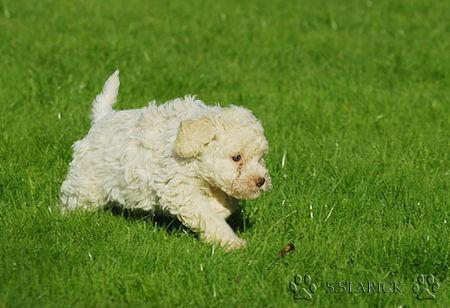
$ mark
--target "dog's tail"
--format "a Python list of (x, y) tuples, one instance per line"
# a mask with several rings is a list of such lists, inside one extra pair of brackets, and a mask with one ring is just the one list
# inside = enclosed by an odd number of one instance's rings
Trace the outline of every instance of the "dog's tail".
[(112, 111), (112, 107), (116, 102), (120, 84), (119, 77), (119, 70), (116, 70), (108, 79), (105, 84), (101, 93), (97, 95), (93, 103), (93, 107), (91, 117), (93, 123), (99, 120)]

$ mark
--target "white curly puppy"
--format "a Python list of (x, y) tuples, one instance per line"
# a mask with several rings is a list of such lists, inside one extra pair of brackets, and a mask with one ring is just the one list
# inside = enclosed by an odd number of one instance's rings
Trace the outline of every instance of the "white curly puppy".
[(102, 91), (93, 102), (92, 125), (87, 135), (73, 145), (74, 153), (67, 177), (61, 187), (61, 199), (64, 211), (79, 208), (95, 210), (111, 202), (120, 204), (123, 208), (165, 212), (178, 217), (184, 225), (199, 233), (202, 239), (209, 243), (218, 242), (229, 250), (245, 246), (246, 242), (235, 234), (225, 220), (237, 208), (237, 199), (253, 199), (271, 188), (271, 181), (263, 159), (268, 147), (261, 123), (250, 111), (242, 107), (232, 106), (224, 108), (207, 106), (193, 97), (187, 96), (183, 99), (176, 99), (159, 106), (153, 101), (147, 107), (132, 110), (114, 111), (112, 107), (118, 95), (119, 83), (118, 70), (106, 82)]

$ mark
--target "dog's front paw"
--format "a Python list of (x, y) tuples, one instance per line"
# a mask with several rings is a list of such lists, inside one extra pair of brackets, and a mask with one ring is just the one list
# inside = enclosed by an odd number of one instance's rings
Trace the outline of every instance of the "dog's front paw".
[(247, 246), (247, 241), (241, 238), (237, 237), (232, 240), (226, 243), (225, 242), (226, 251), (229, 252), (236, 249), (243, 248)]

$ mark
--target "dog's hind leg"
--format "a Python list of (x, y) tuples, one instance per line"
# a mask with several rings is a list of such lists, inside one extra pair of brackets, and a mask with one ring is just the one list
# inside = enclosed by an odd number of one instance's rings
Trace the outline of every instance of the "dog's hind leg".
[(108, 202), (102, 190), (98, 188), (90, 186), (88, 190), (86, 187), (75, 186), (75, 187), (68, 183), (68, 178), (63, 184), (61, 190), (61, 197), (62, 209), (63, 213), (74, 210), (78, 208), (91, 211), (94, 211), (104, 206)]

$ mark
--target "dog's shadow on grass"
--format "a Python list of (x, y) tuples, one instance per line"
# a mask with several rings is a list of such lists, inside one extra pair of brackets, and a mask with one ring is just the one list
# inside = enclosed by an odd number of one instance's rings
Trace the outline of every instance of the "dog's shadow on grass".
[[(142, 210), (136, 210), (124, 209), (118, 205), (111, 203), (105, 209), (109, 211), (114, 215), (123, 217), (129, 220), (135, 220), (144, 221), (158, 227), (162, 228), (166, 230), (170, 233), (180, 230), (191, 232), (189, 228), (185, 226), (175, 217), (164, 215), (165, 214), (154, 213)], [(227, 220), (228, 223), (235, 232), (243, 232), (247, 229), (251, 227), (251, 225), (247, 217), (243, 217), (241, 210), (238, 210), (231, 215)]]

